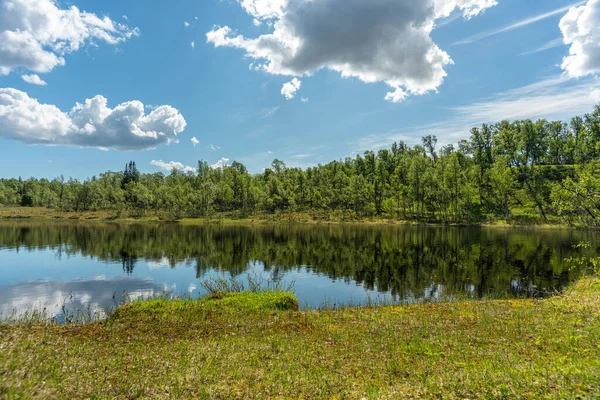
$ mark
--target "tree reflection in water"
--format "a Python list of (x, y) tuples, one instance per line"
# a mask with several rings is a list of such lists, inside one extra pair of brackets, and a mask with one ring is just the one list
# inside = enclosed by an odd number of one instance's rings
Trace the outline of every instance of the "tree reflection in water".
[(260, 264), (277, 279), (288, 271), (307, 271), (323, 275), (333, 279), (359, 283), (368, 289), (390, 293), (398, 299), (436, 298), (443, 295), (458, 294), (476, 298), (489, 297), (535, 296), (561, 289), (575, 276), (563, 259), (580, 254), (572, 246), (584, 240), (593, 244), (588, 252), (598, 254), (600, 242), (598, 234), (565, 230), (543, 230), (369, 226), (307, 226), (291, 225), (269, 226), (190, 226), (174, 224), (135, 224), (43, 222), (0, 222), (0, 249), (22, 250), (51, 249), (59, 256), (81, 255), (102, 261), (122, 263), (124, 274), (132, 274), (138, 261), (168, 263), (173, 268), (183, 261), (195, 263), (197, 278), (212, 270), (230, 273), (235, 276), (242, 274), (254, 263)]

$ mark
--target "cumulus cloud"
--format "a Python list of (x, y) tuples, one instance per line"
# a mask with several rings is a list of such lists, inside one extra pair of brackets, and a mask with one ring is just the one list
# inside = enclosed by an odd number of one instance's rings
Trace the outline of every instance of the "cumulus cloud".
[(45, 86), (48, 84), (43, 80), (36, 74), (32, 74), (30, 75), (22, 75), (21, 77), (25, 82), (36, 85)]
[(237, 0), (248, 14), (259, 20), (264, 20), (280, 18), (283, 16), (284, 8), (287, 3), (287, 0)]
[(210, 167), (213, 169), (222, 169), (228, 166), (228, 164), (230, 160), (229, 158), (222, 158)]
[(152, 160), (150, 163), (151, 165), (156, 166), (163, 170), (168, 171), (172, 171), (175, 169), (187, 173), (191, 172), (195, 172), (194, 168), (190, 166), (186, 166), (180, 162), (175, 162), (173, 161), (169, 162), (165, 162), (161, 160)]
[(195, 137), (194, 136), (191, 140), (192, 143), (195, 148), (199, 143), (200, 143), (198, 139)]
[(563, 59), (562, 68), (571, 78), (580, 77), (600, 72), (600, 0), (589, 0), (585, 5), (571, 8), (568, 12), (561, 20), (559, 26), (563, 36), (563, 40), (565, 44), (570, 45), (569, 55)]
[(190, 26), (190, 25), (191, 24), (186, 21), (184, 21), (184, 27), (187, 28)]
[(406, 91), (399, 87), (398, 87), (392, 92), (388, 92), (385, 97), (385, 100), (392, 101), (390, 102), (397, 103), (402, 102), (409, 95)]
[(459, 10), (463, 15), (467, 19), (474, 17), (482, 13), (487, 9), (497, 5), (499, 1), (495, 0), (434, 0), (434, 4), (437, 16), (437, 18), (446, 18), (455, 10)]
[(300, 89), (302, 82), (296, 78), (294, 77), (291, 81), (284, 84), (281, 90), (281, 94), (287, 99), (285, 100), (290, 100), (294, 98), (296, 94), (296, 92)]
[(39, 73), (46, 73), (57, 67), (65, 64), (64, 56), (80, 49), (83, 45), (97, 41), (102, 41), (112, 45), (117, 45), (139, 34), (138, 28), (131, 29), (125, 25), (113, 21), (107, 17), (100, 17), (92, 13), (81, 11), (75, 6), (62, 10), (54, 0), (0, 0), (0, 75), (6, 75), (17, 68), (24, 68)]
[(243, 9), (255, 19), (272, 27), (272, 32), (255, 38), (248, 38), (237, 34), (228, 26), (216, 27), (207, 34), (207, 41), (217, 47), (229, 47), (243, 49), (248, 57), (253, 59), (253, 68), (277, 75), (296, 76), (308, 75), (324, 68), (339, 72), (343, 78), (355, 77), (366, 83), (384, 82), (393, 89), (386, 97), (389, 101), (400, 101), (410, 94), (416, 95), (438, 90), (446, 75), (445, 67), (452, 63), (450, 56), (435, 44), (430, 35), (435, 26), (436, 20), (447, 17), (455, 10), (459, 10), (466, 19), (470, 18), (497, 4), (496, 0), (300, 0), (237, 0)]
[(82, 104), (78, 103), (68, 112), (64, 112), (54, 105), (41, 103), (24, 92), (11, 88), (0, 88), (0, 136), (28, 144), (55, 145), (65, 145), (120, 150), (138, 150), (149, 149), (176, 141), (177, 137), (186, 127), (186, 121), (176, 108), (166, 105), (157, 107), (147, 115), (144, 110), (144, 105), (139, 101), (131, 101), (120, 104), (113, 108), (109, 108), (107, 99), (100, 94)]
[(195, 41), (191, 41), (190, 45), (191, 45), (192, 48), (195, 48)]
[(309, 100), (310, 99), (306, 97), (302, 97), (301, 100), (301, 102), (308, 102)]

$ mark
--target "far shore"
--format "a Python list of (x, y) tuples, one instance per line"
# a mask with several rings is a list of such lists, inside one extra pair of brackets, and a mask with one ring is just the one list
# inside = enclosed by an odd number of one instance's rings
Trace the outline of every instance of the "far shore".
[(379, 217), (367, 218), (348, 218), (337, 216), (317, 216), (307, 213), (296, 212), (292, 213), (264, 214), (243, 217), (227, 214), (218, 214), (208, 217), (172, 219), (153, 213), (148, 213), (138, 216), (131, 215), (125, 212), (118, 213), (111, 210), (105, 210), (78, 212), (64, 211), (39, 207), (0, 207), (0, 221), (17, 220), (46, 221), (73, 221), (127, 223), (175, 223), (183, 225), (281, 225), (345, 225), (368, 226), (408, 226), (493, 228), (512, 229), (598, 229), (594, 227), (569, 225), (556, 220), (546, 221), (541, 220), (531, 221), (514, 216), (510, 221), (502, 220), (496, 220), (488, 222), (475, 222), (447, 223), (436, 221), (416, 221)]

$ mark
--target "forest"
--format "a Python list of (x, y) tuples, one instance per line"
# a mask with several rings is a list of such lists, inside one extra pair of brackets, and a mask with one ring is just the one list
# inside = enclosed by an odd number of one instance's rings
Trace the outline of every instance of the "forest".
[(283, 161), (276, 159), (261, 174), (252, 174), (239, 162), (213, 170), (206, 161), (199, 161), (195, 172), (141, 174), (132, 160), (121, 172), (106, 172), (82, 181), (60, 177), (52, 180), (31, 178), (0, 179), (0, 204), (7, 207), (45, 207), (57, 210), (81, 212), (103, 210), (112, 212), (115, 218), (154, 216), (168, 220), (187, 218), (218, 217), (238, 218), (265, 215), (283, 216), (301, 212), (312, 217), (345, 220), (376, 218), (408, 221), (473, 224), (494, 221), (545, 223), (549, 221), (573, 225), (600, 227), (600, 104), (591, 113), (573, 118), (569, 123), (543, 120), (504, 121), (471, 129), (470, 138), (455, 145), (438, 146), (438, 139), (432, 135), (424, 136), (420, 145), (409, 146), (402, 142), (394, 143), (391, 147), (305, 169), (288, 168)]

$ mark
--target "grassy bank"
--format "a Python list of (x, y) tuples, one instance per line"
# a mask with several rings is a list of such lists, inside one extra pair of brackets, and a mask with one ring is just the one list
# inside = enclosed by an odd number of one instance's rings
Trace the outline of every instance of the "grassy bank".
[(489, 301), (350, 309), (331, 311), (296, 311), (297, 305), (292, 296), (286, 293), (238, 294), (200, 301), (185, 300), (173, 301), (159, 300), (130, 304), (118, 310), (106, 323), (60, 326), (46, 324), (0, 325), (0, 397), (28, 398), (374, 398), (569, 398), (598, 396), (600, 390), (600, 279), (587, 279), (576, 283), (561, 296), (540, 300)]
[(170, 221), (163, 216), (154, 213), (148, 212), (141, 216), (130, 216), (126, 213), (118, 213), (107, 210), (79, 212), (68, 212), (39, 207), (0, 207), (0, 220), (68, 220), (91, 221), (136, 222), (175, 222), (185, 225), (225, 224), (238, 225), (291, 224), (319, 224), (394, 225), (463, 226), (475, 226), (504, 228), (523, 227), (531, 227), (547, 229), (564, 229), (573, 227), (562, 223), (556, 219), (545, 221), (540, 218), (534, 218), (530, 215), (515, 215), (511, 221), (499, 220), (493, 220), (483, 223), (475, 223), (445, 224), (433, 221), (426, 222), (409, 221), (379, 217), (367, 218), (349, 218), (339, 215), (315, 215), (303, 212), (271, 214), (263, 214), (246, 217), (240, 217), (233, 214), (217, 214), (211, 217), (201, 218), (185, 218), (175, 221)]

